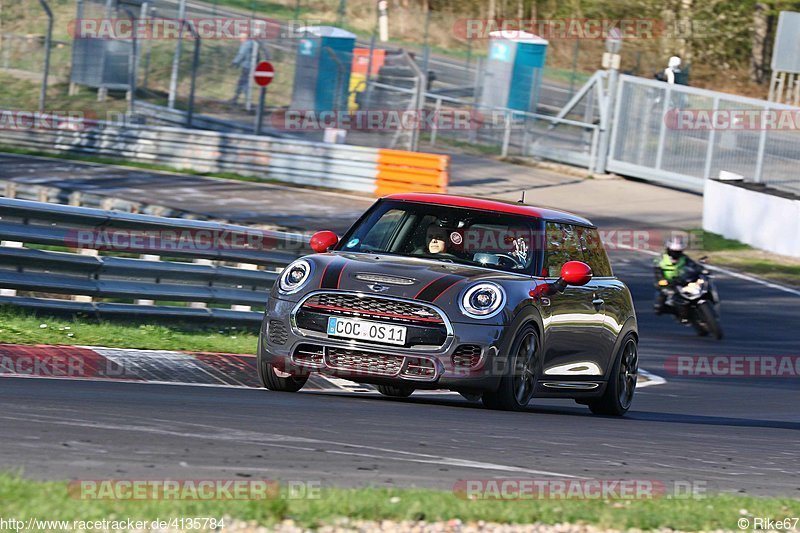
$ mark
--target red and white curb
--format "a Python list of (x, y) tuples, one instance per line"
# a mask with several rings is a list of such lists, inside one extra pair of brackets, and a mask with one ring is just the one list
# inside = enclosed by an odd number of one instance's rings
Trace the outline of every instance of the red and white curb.
[[(206, 386), (252, 388), (261, 388), (256, 368), (256, 358), (252, 355), (200, 352), (186, 352), (162, 350), (144, 350), (86, 346), (0, 344), (0, 377), (18, 377), (108, 381)], [(373, 386), (313, 373), (304, 388), (308, 390), (370, 394), (378, 394)], [(638, 388), (665, 383), (664, 379), (641, 369)], [(448, 391), (425, 391), (425, 394), (455, 394)]]

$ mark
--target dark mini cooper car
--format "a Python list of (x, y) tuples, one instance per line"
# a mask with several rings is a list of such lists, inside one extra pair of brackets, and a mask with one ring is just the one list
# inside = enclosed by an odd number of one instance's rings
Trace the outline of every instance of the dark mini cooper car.
[(622, 415), (630, 408), (638, 373), (636, 316), (628, 288), (614, 276), (596, 228), (587, 220), (568, 213), (520, 204), (435, 194), (394, 194), (378, 200), (340, 240), (332, 232), (322, 231), (312, 236), (311, 245), (316, 254), (298, 259), (283, 270), (271, 293), (261, 330), (257, 365), (263, 386), (275, 391), (298, 391), (313, 371), (374, 385), (384, 395), (406, 397), (417, 389), (450, 389), (492, 408), (522, 410), (534, 396), (572, 398), (601, 414)]

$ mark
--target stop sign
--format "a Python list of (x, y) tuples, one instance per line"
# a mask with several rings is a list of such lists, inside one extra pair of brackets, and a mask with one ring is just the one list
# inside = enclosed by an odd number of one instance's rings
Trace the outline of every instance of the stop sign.
[(267, 61), (260, 61), (256, 67), (254, 75), (254, 80), (256, 84), (260, 86), (265, 87), (270, 84), (273, 79), (274, 75), (274, 69), (271, 63)]

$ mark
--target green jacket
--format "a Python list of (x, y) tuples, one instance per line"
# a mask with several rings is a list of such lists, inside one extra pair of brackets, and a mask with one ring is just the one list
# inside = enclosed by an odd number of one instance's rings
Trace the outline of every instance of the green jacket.
[(677, 260), (679, 261), (673, 263), (672, 258), (665, 252), (656, 263), (657, 269), (660, 270), (660, 276), (670, 282), (674, 281), (680, 277), (688, 263), (688, 259), (684, 254)]

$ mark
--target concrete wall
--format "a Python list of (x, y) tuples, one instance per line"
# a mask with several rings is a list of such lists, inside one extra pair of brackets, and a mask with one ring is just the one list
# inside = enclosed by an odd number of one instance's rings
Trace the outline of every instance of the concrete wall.
[(784, 198), (747, 189), (734, 184), (711, 180), (706, 180), (703, 202), (703, 229), (731, 239), (735, 239), (755, 247), (776, 253), (800, 258), (800, 200)]

